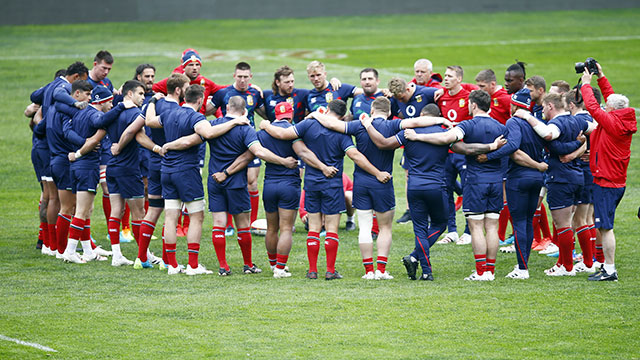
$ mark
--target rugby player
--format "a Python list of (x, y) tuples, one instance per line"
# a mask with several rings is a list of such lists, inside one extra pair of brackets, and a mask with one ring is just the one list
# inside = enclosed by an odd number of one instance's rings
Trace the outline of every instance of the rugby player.
[[(71, 89), (69, 85), (77, 80), (83, 80), (87, 78), (88, 68), (81, 62), (75, 62), (68, 67), (64, 75), (57, 78), (46, 86), (40, 100), (42, 104), (40, 111), (42, 115), (41, 121), (38, 122), (34, 128), (34, 134), (44, 141), (45, 141), (49, 150), (49, 158), (46, 159), (45, 169), (49, 170), (48, 176), (45, 176), (46, 182), (47, 192), (49, 196), (47, 210), (47, 217), (51, 255), (55, 255), (60, 259), (65, 249), (58, 250), (58, 241), (65, 242), (66, 248), (66, 237), (62, 237), (58, 238), (56, 229), (60, 229), (61, 234), (68, 232), (68, 226), (71, 216), (70, 212), (65, 214), (59, 214), (60, 208), (60, 201), (58, 195), (58, 190), (52, 174), (50, 173), (51, 169), (52, 145), (55, 140), (49, 140), (50, 137), (62, 138), (62, 130), (61, 125), (54, 127), (57, 134), (51, 134), (54, 130), (46, 130), (53, 126), (55, 114), (55, 102), (61, 102), (80, 109), (86, 107), (88, 102), (75, 100), (70, 94)], [(63, 151), (59, 149), (58, 154), (63, 158)], [(61, 226), (56, 226), (59, 221)]]
[[(543, 184), (543, 173), (549, 167), (543, 160), (543, 152), (544, 142), (535, 133), (524, 119), (514, 116), (507, 120), (506, 126), (508, 142), (501, 149), (486, 154), (478, 155), (478, 162), (490, 161), (513, 154), (517, 151), (522, 151), (534, 161), (533, 166), (519, 162), (516, 154), (510, 158), (506, 175), (505, 193), (510, 213), (513, 220), (512, 224), (518, 264), (514, 268), (506, 277), (516, 279), (529, 279), (528, 262), (533, 237), (533, 226), (534, 216), (538, 203), (538, 197)], [(531, 99), (529, 90), (525, 88), (511, 95), (511, 114), (520, 108), (528, 110), (531, 106)]]
[(524, 83), (526, 78), (525, 63), (517, 61), (517, 62), (511, 65), (506, 69), (504, 78), (505, 82), (505, 89), (509, 95), (513, 94), (520, 90), (524, 87)]
[[(85, 143), (75, 151), (68, 154), (73, 190), (76, 194), (75, 214), (70, 225), (68, 242), (63, 257), (65, 261), (73, 263), (83, 263), (96, 260), (105, 261), (106, 257), (101, 256), (101, 249), (94, 252), (92, 246), (90, 220), (93, 209), (93, 203), (99, 181), (100, 154), (95, 149), (106, 134), (105, 129), (99, 129), (94, 126), (95, 120), (112, 109), (113, 95), (108, 88), (99, 85), (91, 90), (91, 104), (83, 110), (77, 111), (73, 114), (71, 119), (64, 123), (65, 137), (71, 141), (76, 133)], [(81, 242), (83, 253), (81, 257), (77, 255), (76, 250), (79, 241)]]
[[(440, 108), (442, 116), (455, 123), (460, 123), (471, 118), (468, 108), (468, 99), (471, 88), (478, 88), (474, 85), (463, 86), (462, 82), (464, 74), (462, 67), (455, 65), (446, 67), (443, 84), (442, 96), (437, 97), (437, 103)], [(445, 166), (445, 173), (449, 205), (448, 232), (438, 243), (450, 243), (454, 242), (460, 245), (465, 245), (471, 243), (471, 237), (467, 224), (462, 235), (458, 237), (456, 219), (456, 208), (453, 196), (456, 186), (456, 180), (459, 174), (462, 189), (464, 189), (466, 174), (465, 156), (451, 152)]]
[[(435, 88), (432, 88), (416, 85), (412, 83), (407, 84), (405, 80), (398, 77), (394, 77), (388, 82), (389, 91), (392, 95), (391, 104), (391, 116), (401, 118), (409, 118), (414, 117), (420, 113), (423, 107), (430, 103), (434, 103)], [(400, 223), (405, 223), (411, 220), (409, 208), (407, 208), (404, 214), (395, 222)], [(405, 171), (405, 176), (408, 180), (408, 168), (402, 157), (401, 164)], [(407, 190), (407, 183), (405, 183), (405, 194)]]
[[(254, 118), (254, 112), (259, 114), (262, 118), (267, 119), (264, 106), (264, 101), (261, 91), (249, 86), (253, 75), (249, 64), (245, 62), (240, 62), (236, 64), (233, 76), (234, 80), (233, 84), (218, 91), (210, 98), (207, 105), (208, 113), (214, 113), (219, 108), (221, 108), (223, 116), (226, 115), (226, 106), (230, 98), (234, 96), (241, 96), (245, 101), (247, 109), (247, 116), (251, 125), (255, 127)], [(251, 200), (251, 208), (250, 223), (253, 223), (257, 218), (259, 207), (259, 193), (257, 181), (260, 171), (260, 161), (257, 157), (248, 167), (247, 174), (248, 189)]]
[[(274, 278), (291, 277), (286, 266), (292, 243), (292, 231), (300, 198), (300, 172), (296, 169), (289, 169), (280, 165), (266, 163), (263, 200), (267, 221), (267, 232), (265, 236), (265, 243)], [(328, 178), (333, 177), (338, 171), (336, 167), (326, 165), (318, 160), (314, 153), (309, 150), (300, 139), (292, 141), (286, 141), (275, 139), (265, 131), (258, 131), (258, 138), (263, 146), (281, 157), (298, 157), (307, 164), (318, 169)], [(276, 121), (272, 125), (283, 128), (289, 128), (294, 114), (292, 106), (287, 102), (279, 102), (275, 108)]]

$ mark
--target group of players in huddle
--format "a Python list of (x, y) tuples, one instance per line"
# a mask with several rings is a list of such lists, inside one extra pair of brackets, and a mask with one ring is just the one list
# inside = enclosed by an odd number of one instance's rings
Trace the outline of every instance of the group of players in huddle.
[[(591, 74), (585, 71), (582, 88), (572, 90), (565, 82), (556, 82), (547, 94), (545, 80), (538, 75), (526, 79), (524, 63), (515, 63), (505, 71), (505, 88), (498, 86), (495, 73), (489, 69), (477, 73), (474, 84), (464, 83), (461, 66), (448, 66), (443, 76), (432, 71), (432, 63), (423, 58), (414, 63), (415, 78), (409, 82), (394, 76), (382, 90), (376, 68), (364, 68), (360, 73), (360, 88), (328, 78), (323, 64), (313, 60), (306, 68), (313, 90), (296, 88), (293, 70), (286, 65), (276, 70), (270, 91), (253, 85), (250, 65), (242, 61), (235, 66), (233, 85), (221, 86), (199, 74), (203, 61), (196, 50), (184, 50), (180, 64), (168, 78), (155, 83), (155, 66), (146, 63), (137, 67), (134, 77), (116, 90), (107, 76), (115, 60), (107, 50), (98, 52), (91, 70), (79, 61), (71, 65), (50, 83), (33, 92), (26, 113), (33, 129), (32, 161), (43, 190), (40, 206), (42, 252), (75, 264), (111, 259), (113, 266), (132, 265), (138, 270), (156, 265), (172, 274), (212, 274), (198, 260), (205, 206), (213, 215), (212, 240), (219, 263), (219, 276), (232, 274), (226, 258), (225, 232), (234, 221), (245, 274), (262, 272), (253, 262), (251, 225), (256, 219), (259, 205), (258, 178), (262, 158), (265, 162), (263, 201), (267, 224), (265, 244), (274, 278), (291, 277), (287, 264), (295, 219), (300, 205), (306, 211), (308, 270), (306, 277), (317, 280), (321, 233), (325, 236), (326, 280), (343, 278), (335, 268), (339, 239), (340, 214), (353, 206), (359, 222), (358, 240), (365, 270), (364, 279), (394, 279), (385, 268), (392, 240), (395, 199), (392, 175), (395, 148), (404, 147), (402, 165), (406, 172), (407, 213), (402, 216), (412, 220), (416, 247), (402, 260), (410, 279), (433, 280), (429, 249), (448, 228), (440, 243), (472, 244), (477, 269), (465, 280), (493, 281), (499, 242), (504, 241), (507, 221), (512, 221), (514, 248), (518, 262), (507, 278), (528, 279), (528, 258), (532, 249), (558, 253), (558, 262), (544, 273), (550, 276), (573, 276), (578, 272), (591, 272), (590, 280), (618, 280), (613, 261), (605, 261), (600, 234), (612, 229), (615, 209), (624, 191), (627, 161), (623, 178), (610, 183), (594, 182), (593, 138), (590, 151), (589, 133), (610, 127), (599, 125), (590, 114), (600, 109), (600, 91), (590, 86)], [(96, 246), (91, 236), (90, 220), (98, 184), (102, 185), (111, 252)], [(122, 219), (126, 209), (130, 209), (132, 234), (139, 247), (135, 263), (124, 257), (120, 248)], [(176, 246), (182, 213), (190, 225), (184, 224), (188, 248), (188, 266), (177, 264)], [(148, 248), (161, 212), (165, 211), (161, 257), (155, 257)], [(345, 154), (355, 162), (352, 192), (345, 203), (343, 159)], [(457, 236), (454, 194), (460, 192), (467, 225), (463, 236)], [(207, 142), (209, 154), (206, 201), (202, 178)], [(600, 68), (599, 83), (607, 99), (613, 92)], [(609, 177), (608, 160), (600, 160), (596, 177)], [(542, 199), (546, 195), (554, 226), (551, 236)], [(582, 250), (582, 260), (574, 265), (575, 234)], [(635, 133), (635, 115), (626, 125), (624, 135)], [(593, 206), (596, 191), (611, 203)], [(261, 115), (260, 131), (255, 131), (254, 114)], [(377, 239), (377, 256), (374, 269), (374, 235)], [(302, 173), (304, 177), (303, 200), (300, 191)], [(80, 242), (83, 255), (76, 252)]]

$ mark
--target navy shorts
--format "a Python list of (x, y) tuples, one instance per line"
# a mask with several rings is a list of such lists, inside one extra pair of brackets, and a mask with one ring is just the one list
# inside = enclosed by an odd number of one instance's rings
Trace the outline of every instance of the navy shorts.
[(54, 182), (58, 190), (64, 190), (73, 191), (73, 182), (71, 178), (70, 165), (68, 160), (57, 157), (52, 159), (50, 169)]
[(45, 149), (34, 147), (31, 153), (31, 158), (34, 169), (38, 182), (44, 181), (45, 178), (51, 177), (50, 168), (50, 157), (48, 149)]
[(263, 190), (263, 203), (265, 211), (269, 213), (273, 213), (278, 211), (278, 208), (290, 210), (296, 210), (299, 208), (300, 194), (300, 182), (299, 178), (297, 180), (287, 181), (282, 179), (266, 180), (264, 181)]
[(202, 176), (199, 171), (199, 168), (196, 167), (178, 172), (168, 173), (164, 172), (161, 174), (162, 192), (162, 197), (166, 200), (180, 199), (184, 203), (204, 199), (204, 191), (202, 183)]
[[(140, 164), (139, 162), (140, 171), (142, 175), (142, 177), (148, 177), (149, 175), (149, 159), (147, 155), (147, 157), (143, 157), (141, 153), (140, 158)], [(144, 151), (149, 151), (145, 149), (144, 149)]]
[(619, 188), (612, 188), (602, 187), (594, 183), (593, 190), (593, 202), (594, 206), (595, 228), (602, 229), (613, 229), (614, 227), (615, 211), (623, 196), (626, 188), (625, 187)]
[(261, 165), (261, 161), (260, 159), (256, 157), (247, 165), (247, 168), (259, 168)]
[(150, 169), (148, 175), (148, 194), (151, 195), (162, 196), (162, 192), (161, 173), (160, 169)]
[(309, 213), (321, 213), (326, 215), (330, 215), (342, 213), (346, 211), (346, 205), (344, 195), (343, 187), (336, 187), (334, 188), (328, 188), (320, 190), (305, 190), (305, 210)]
[[(100, 153), (100, 165), (107, 165), (109, 161), (112, 157), (110, 149), (110, 147), (108, 148), (101, 148)], [(105, 145), (103, 144), (105, 143), (101, 143), (101, 146)]]
[(84, 191), (91, 192), (95, 193), (98, 185), (100, 176), (98, 166), (94, 169), (79, 169), (71, 170), (71, 175), (74, 186), (74, 192)]
[(140, 175), (128, 175), (116, 176), (110, 175), (107, 168), (106, 178), (108, 189), (110, 194), (119, 194), (123, 199), (144, 198), (144, 184)]
[(370, 210), (372, 209), (377, 212), (386, 212), (395, 208), (395, 196), (393, 184), (390, 180), (384, 187), (375, 187), (377, 188), (362, 186), (356, 183), (353, 188), (353, 207), (360, 210)]
[(503, 209), (504, 202), (503, 199), (503, 189), (502, 182), (495, 183), (479, 183), (481, 184), (466, 183), (463, 188), (463, 213), (480, 214), (489, 212), (498, 213)]
[(251, 208), (250, 197), (246, 187), (242, 188), (227, 189), (219, 184), (212, 178), (210, 177), (208, 181), (208, 189), (209, 211), (212, 212), (227, 212), (233, 215), (250, 212)]
[(549, 206), (549, 210), (558, 210), (578, 204), (578, 199), (584, 188), (583, 184), (558, 183), (554, 182), (549, 182), (547, 185), (547, 201)]

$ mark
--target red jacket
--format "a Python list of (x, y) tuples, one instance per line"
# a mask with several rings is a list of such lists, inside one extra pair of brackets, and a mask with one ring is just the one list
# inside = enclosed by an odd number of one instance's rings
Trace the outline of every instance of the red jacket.
[[(204, 96), (204, 100), (200, 113), (205, 114), (208, 98), (214, 94), (219, 90), (227, 86), (219, 85), (199, 74), (198, 77), (190, 82), (190, 85), (198, 84), (205, 88)], [(157, 93), (160, 92), (166, 95), (167, 93), (167, 82), (168, 78), (166, 78), (154, 84), (152, 88), (152, 91)]]
[[(597, 128), (590, 134), (590, 166), (594, 179), (594, 183), (604, 187), (617, 188), (626, 187), (627, 170), (630, 158), (630, 148), (633, 135), (637, 130), (635, 110), (629, 107), (608, 112), (602, 110), (596, 100), (590, 85), (585, 84), (580, 88), (586, 109), (598, 124)], [(606, 77), (598, 78), (598, 84), (606, 101), (614, 92)]]

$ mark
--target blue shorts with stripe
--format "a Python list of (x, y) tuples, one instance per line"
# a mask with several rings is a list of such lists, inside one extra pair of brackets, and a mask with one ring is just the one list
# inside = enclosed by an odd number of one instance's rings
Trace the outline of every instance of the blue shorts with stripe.
[(263, 187), (263, 203), (265, 212), (272, 213), (277, 212), (278, 208), (290, 210), (296, 210), (299, 208), (300, 194), (300, 178), (297, 177), (292, 179), (265, 179)]
[(305, 210), (309, 213), (321, 213), (327, 215), (339, 214), (346, 211), (346, 204), (344, 195), (344, 191), (342, 187), (336, 187), (332, 188), (327, 188), (320, 190), (305, 190)]
[(70, 165), (68, 159), (63, 159), (60, 157), (56, 157), (51, 160), (50, 172), (58, 190), (64, 190), (73, 191), (73, 182), (71, 178)]
[(359, 185), (356, 180), (353, 187), (353, 207), (360, 210), (373, 210), (377, 212), (385, 212), (395, 208), (395, 196), (393, 184), (391, 181), (384, 184), (384, 187), (379, 187), (373, 188)]
[(97, 167), (93, 169), (71, 169), (71, 175), (72, 179), (74, 188), (73, 192), (85, 191), (95, 193), (99, 182), (99, 168)]
[(110, 194), (119, 194), (123, 199), (144, 198), (144, 184), (140, 175), (128, 175), (114, 176), (109, 174), (108, 167), (107, 169), (106, 180), (108, 188)]
[(178, 199), (184, 202), (189, 202), (204, 199), (204, 191), (202, 183), (202, 176), (200, 173), (199, 168), (195, 167), (178, 172), (170, 173), (164, 172), (161, 174), (162, 190), (162, 196), (165, 200), (174, 199)]
[(549, 182), (547, 185), (547, 201), (549, 206), (549, 210), (554, 210), (566, 208), (578, 204), (579, 198), (584, 188), (583, 184), (560, 183), (554, 182)]
[(480, 214), (491, 212), (494, 213), (499, 213), (502, 209), (504, 205), (503, 194), (503, 189), (502, 182), (498, 182), (494, 183), (466, 183), (463, 187), (463, 213)]
[(45, 149), (34, 147), (31, 153), (31, 158), (34, 169), (38, 182), (40, 182), (47, 178), (51, 177), (50, 166), (50, 157), (48, 149)]
[(248, 212), (251, 210), (251, 206), (249, 193), (246, 187), (242, 188), (227, 189), (219, 184), (210, 176), (208, 179), (208, 190), (209, 212), (227, 212), (233, 215)]

